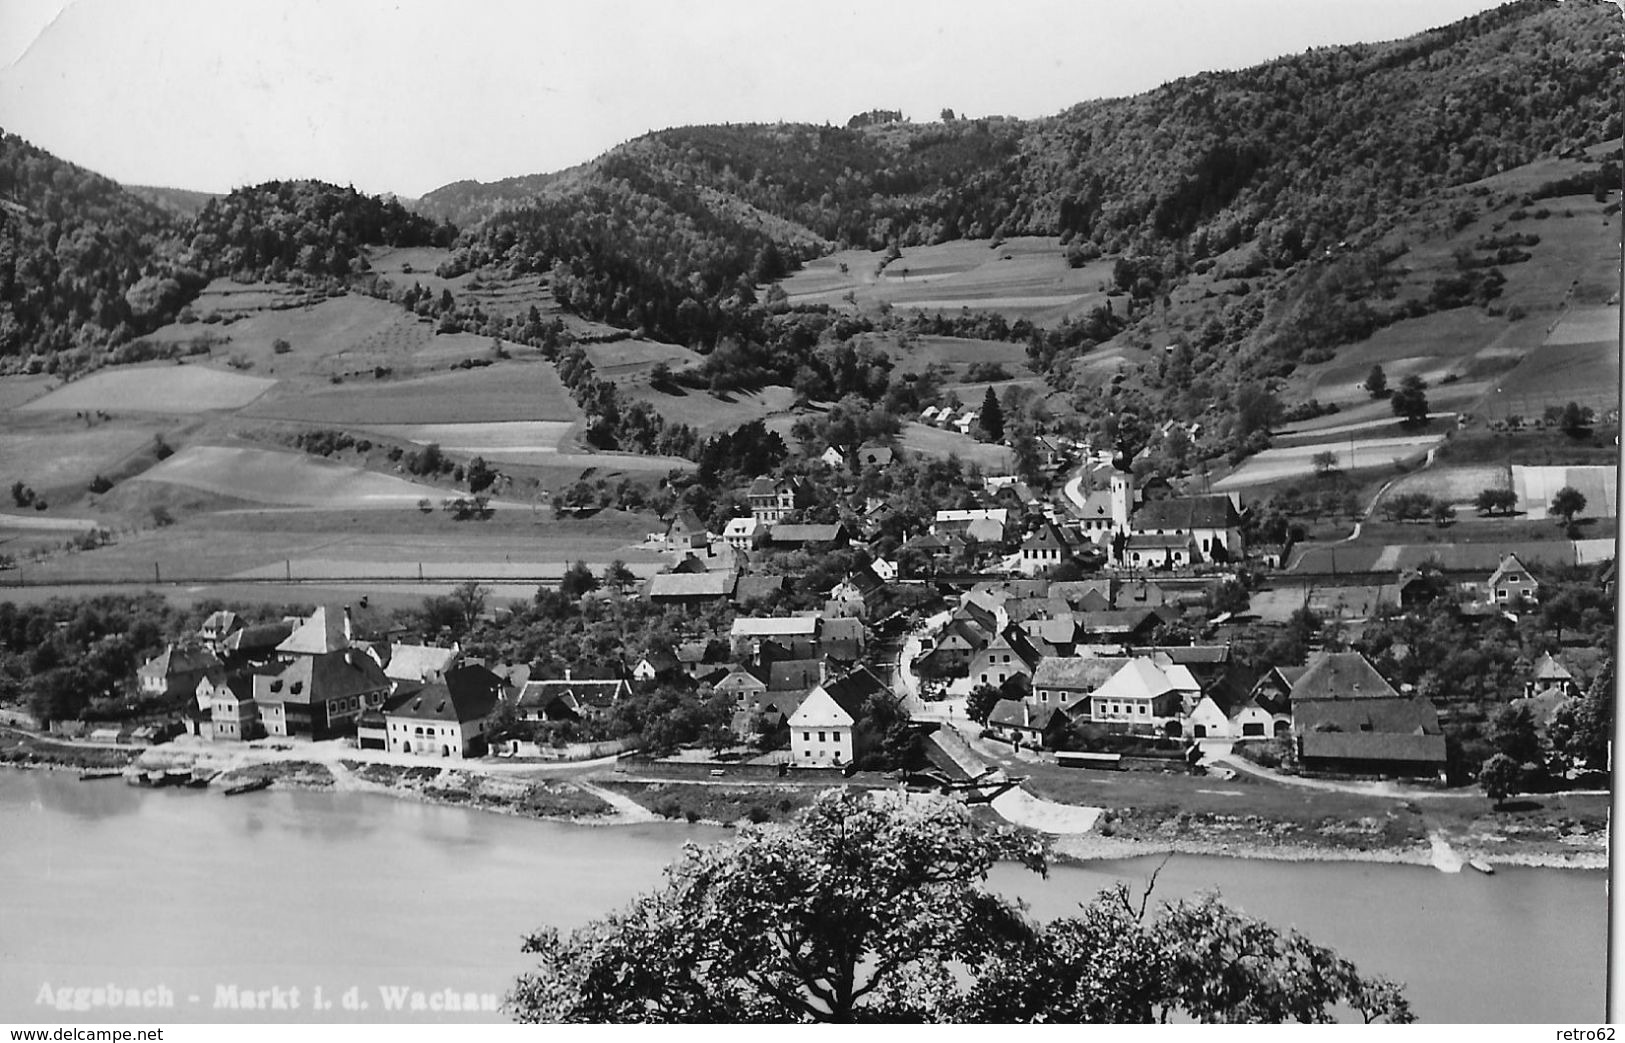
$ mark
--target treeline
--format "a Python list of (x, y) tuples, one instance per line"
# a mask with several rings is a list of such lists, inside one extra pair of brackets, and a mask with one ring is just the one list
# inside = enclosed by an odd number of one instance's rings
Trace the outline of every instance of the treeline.
[(367, 271), (365, 248), (370, 245), (397, 246), (449, 245), (457, 231), (448, 224), (437, 225), (394, 201), (314, 180), (274, 181), (235, 190), (225, 197), (209, 200), (192, 226), (189, 244), (193, 256), (212, 275), (226, 275), (241, 280), (347, 279)]

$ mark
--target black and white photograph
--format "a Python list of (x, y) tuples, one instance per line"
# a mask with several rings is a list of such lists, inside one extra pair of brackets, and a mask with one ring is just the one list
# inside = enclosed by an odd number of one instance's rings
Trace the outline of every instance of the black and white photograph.
[(1609, 895), (1616, 711), (1625, 134), (1625, 14), (1615, 0), (940, 0), (813, 6), (780, 1), (6, 0), (0, 6), (0, 1022), (12, 1040), (225, 1041), (332, 1023), (364, 1040), (567, 1025), (888, 1024), (1166, 1026), (1183, 1036), (1211, 1024), (1522, 1026), (1530, 1038), (1611, 1040), (1617, 965)]

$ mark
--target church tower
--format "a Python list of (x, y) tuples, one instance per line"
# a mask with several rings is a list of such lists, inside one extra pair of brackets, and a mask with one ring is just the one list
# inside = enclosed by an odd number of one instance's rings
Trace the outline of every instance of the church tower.
[(1110, 495), (1113, 525), (1118, 533), (1127, 533), (1133, 508), (1134, 490), (1134, 475), (1130, 472), (1113, 470), (1110, 479)]

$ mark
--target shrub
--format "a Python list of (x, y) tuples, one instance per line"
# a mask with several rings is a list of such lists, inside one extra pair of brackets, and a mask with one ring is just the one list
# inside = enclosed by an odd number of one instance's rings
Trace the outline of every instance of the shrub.
[[(748, 820), (754, 824), (762, 824), (772, 820), (772, 813), (758, 805), (752, 804), (748, 810), (747, 815)], [(786, 801), (780, 803), (789, 803)]]
[(292, 348), (291, 344), (285, 339), (281, 338), (273, 339), (272, 348), (274, 353), (279, 355), (291, 352)]

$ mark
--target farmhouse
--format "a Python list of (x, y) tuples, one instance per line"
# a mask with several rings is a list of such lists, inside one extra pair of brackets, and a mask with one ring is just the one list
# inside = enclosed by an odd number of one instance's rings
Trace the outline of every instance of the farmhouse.
[(730, 598), (733, 594), (737, 576), (732, 570), (700, 573), (666, 573), (651, 577), (645, 590), (644, 599), (654, 603), (689, 604)]
[(423, 683), (437, 679), (456, 664), (461, 652), (460, 646), (455, 643), (449, 648), (422, 645), (376, 642), (368, 646), (367, 651), (383, 670), (386, 676), (396, 683)]
[(1091, 720), (1140, 732), (1146, 732), (1156, 729), (1177, 731), (1181, 702), (1179, 689), (1171, 679), (1149, 659), (1141, 657), (1126, 662), (1092, 693), (1089, 702)]
[(929, 534), (940, 537), (955, 536), (983, 543), (1001, 543), (1005, 540), (1009, 519), (1009, 510), (1004, 508), (986, 509), (937, 510)]
[(1052, 706), (1035, 706), (1025, 700), (1001, 699), (996, 703), (987, 720), (987, 729), (995, 737), (1018, 745), (1036, 749), (1053, 748), (1070, 727), (1071, 719), (1066, 709)]
[(618, 701), (631, 695), (631, 687), (625, 679), (574, 679), (567, 667), (564, 679), (527, 681), (515, 700), (516, 714), (520, 720), (531, 721), (561, 719), (572, 715), (576, 718), (607, 712)]
[(697, 514), (685, 508), (677, 513), (666, 527), (665, 541), (667, 550), (683, 551), (696, 550), (708, 550), (711, 545), (711, 532)]
[(1445, 742), (1435, 708), (1429, 699), (1397, 693), (1363, 655), (1354, 652), (1334, 653), (1319, 652), (1293, 685), (1290, 697), (1298, 760), (1305, 770), (1361, 774), (1441, 776), (1446, 762)]
[(1032, 680), (1032, 697), (1042, 706), (1056, 706), (1065, 707), (1086, 718), (1090, 717), (1089, 704), (1091, 695), (1129, 661), (1123, 658), (1070, 657), (1044, 657), (1035, 667)]
[(971, 659), (968, 671), (973, 684), (999, 686), (1016, 675), (1030, 676), (1043, 656), (1032, 640), (1020, 627), (1012, 624), (999, 633), (991, 642)]
[(1549, 652), (1545, 652), (1535, 663), (1528, 680), (1524, 683), (1524, 698), (1534, 698), (1549, 692), (1555, 692), (1565, 698), (1580, 695), (1580, 689), (1571, 672)]
[(825, 546), (845, 546), (850, 540), (850, 536), (842, 522), (829, 523), (793, 524), (775, 524), (767, 533), (767, 544), (775, 550), (796, 549)]
[(1022, 541), (1019, 556), (1018, 569), (1025, 574), (1033, 575), (1055, 567), (1072, 557), (1072, 546), (1059, 528), (1052, 522), (1046, 520)]
[(219, 660), (207, 649), (179, 647), (169, 644), (165, 651), (137, 669), (138, 692), (145, 698), (163, 698), (189, 696), (196, 692), (199, 682), (207, 675), (221, 668)]
[(733, 656), (757, 654), (759, 644), (764, 641), (771, 641), (788, 650), (794, 658), (813, 656), (818, 650), (821, 619), (816, 613), (791, 616), (757, 617), (743, 616), (735, 619), (730, 629), (729, 641)]

